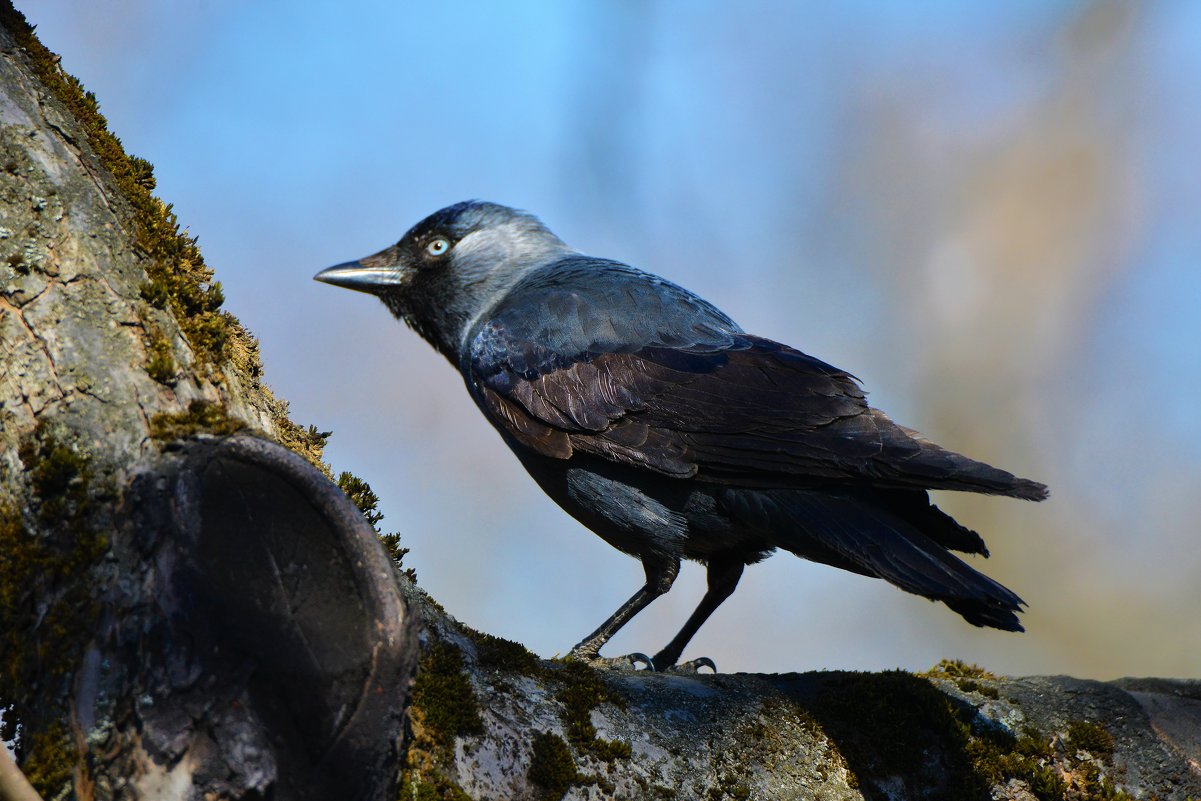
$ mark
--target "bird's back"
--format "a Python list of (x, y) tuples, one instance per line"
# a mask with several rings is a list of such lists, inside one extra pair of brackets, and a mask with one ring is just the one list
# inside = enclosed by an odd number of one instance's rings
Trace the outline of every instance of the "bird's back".
[[(575, 255), (532, 270), (478, 317), (466, 338), (465, 370), (505, 363), (517, 373), (541, 372), (589, 354), (627, 353), (650, 347), (716, 350), (730, 347), (741, 328), (712, 304), (669, 281), (619, 262)], [(504, 336), (478, 336), (487, 329)], [(520, 349), (505, 346), (520, 342)]]

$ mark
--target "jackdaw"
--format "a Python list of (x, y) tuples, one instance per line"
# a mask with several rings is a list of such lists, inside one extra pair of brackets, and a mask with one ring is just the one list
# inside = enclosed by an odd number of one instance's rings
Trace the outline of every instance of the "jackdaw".
[[(459, 369), (475, 402), (540, 487), (566, 511), (614, 547), (641, 560), (647, 582), (607, 620), (572, 649), (569, 655), (595, 664), (630, 665), (647, 660), (656, 671), (673, 668), (698, 628), (733, 591), (745, 568), (782, 548), (801, 557), (889, 582), (906, 591), (942, 602), (972, 624), (1019, 632), (1020, 597), (949, 553), (989, 554), (981, 537), (929, 503), (928, 489), (956, 490), (1042, 500), (1047, 487), (942, 448), (870, 407), (853, 375), (790, 347), (746, 332), (713, 305), (667, 280), (616, 261), (587, 256), (571, 249), (528, 212), (470, 200), (442, 209), (416, 224), (398, 243), (374, 255), (326, 269), (315, 280), (375, 295)], [(650, 660), (640, 654), (603, 660), (598, 651), (617, 630), (672, 585), (683, 556), (706, 565), (708, 590), (679, 633)], [(694, 669), (713, 662), (700, 658), (675, 669)]]

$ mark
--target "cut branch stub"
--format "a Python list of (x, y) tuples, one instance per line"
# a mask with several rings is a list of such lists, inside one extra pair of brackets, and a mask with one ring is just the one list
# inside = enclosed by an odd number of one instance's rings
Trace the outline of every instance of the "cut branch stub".
[(140, 580), (116, 580), (102, 630), (77, 679), (77, 725), (89, 744), (90, 779), (110, 792), (135, 775), (133, 797), (150, 798), (167, 785), (190, 788), (182, 797), (271, 797), (281, 799), (388, 797), (395, 782), (406, 701), (416, 655), (415, 624), (399, 591), (397, 572), (362, 515), (335, 486), (302, 458), (271, 442), (245, 436), (193, 441), (136, 476), (125, 499), (123, 527), (134, 552), (126, 556), (147, 566)]

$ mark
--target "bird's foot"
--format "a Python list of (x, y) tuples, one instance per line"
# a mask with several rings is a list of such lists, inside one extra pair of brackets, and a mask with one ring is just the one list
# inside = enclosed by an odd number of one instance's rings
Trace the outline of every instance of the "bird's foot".
[(575, 652), (568, 653), (569, 658), (582, 661), (597, 669), (604, 669), (628, 671), (646, 670), (655, 671), (653, 660), (648, 656), (637, 652), (615, 657), (602, 657), (597, 653), (592, 654)]
[(707, 667), (715, 674), (718, 672), (714, 661), (707, 657), (699, 658), (665, 667), (659, 670), (659, 672), (674, 674), (694, 675), (699, 674), (702, 667)]

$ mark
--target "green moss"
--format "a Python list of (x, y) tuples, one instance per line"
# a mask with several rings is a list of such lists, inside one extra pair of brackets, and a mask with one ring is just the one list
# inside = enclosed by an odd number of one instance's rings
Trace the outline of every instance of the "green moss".
[[(191, 437), (199, 434), (226, 435), (247, 429), (246, 423), (229, 415), (222, 404), (200, 399), (191, 401), (186, 412), (172, 413), (160, 413), (151, 417), (149, 433), (152, 439), (167, 442)], [(273, 420), (278, 424), (282, 420), (295, 430), (284, 436), (277, 432), (276, 440), (282, 445), (299, 454), (328, 476), (329, 470), (320, 460), (320, 452), (330, 432), (319, 432), (311, 425), (306, 433), (301, 428), (284, 417)]]
[(1084, 801), (1130, 801), (1130, 796), (1116, 787), (1102, 772), (1102, 766), (1111, 766), (1116, 744), (1112, 734), (1099, 724), (1081, 720), (1068, 722), (1066, 733), (1067, 757), (1068, 798)]
[(594, 774), (584, 774), (578, 770), (569, 745), (562, 737), (550, 732), (537, 732), (531, 742), (531, 758), (526, 778), (539, 790), (538, 798), (548, 801), (559, 801), (573, 785), (595, 785), (607, 797), (611, 797), (615, 787), (602, 777)]
[(527, 774), (529, 781), (541, 789), (541, 797), (550, 801), (559, 801), (573, 785), (585, 783), (586, 779), (578, 771), (567, 742), (560, 736), (547, 732), (539, 732), (533, 737), (531, 762)]
[(178, 371), (170, 343), (164, 334), (156, 328), (151, 328), (147, 350), (147, 361), (145, 367), (149, 376), (156, 381), (165, 385), (174, 385)]
[(923, 675), (934, 677), (956, 679), (960, 678), (990, 680), (996, 680), (1000, 677), (979, 666), (956, 659), (943, 659)]
[(464, 627), (464, 631), (475, 645), (478, 663), (485, 670), (505, 672), (528, 676), (550, 676), (543, 671), (542, 664), (536, 655), (529, 651), (519, 643), (480, 632)]
[(46, 730), (29, 735), (22, 746), (27, 755), (22, 761), (21, 769), (32, 786), (45, 798), (63, 797), (64, 792), (70, 793), (79, 756), (62, 723), (55, 720)]
[(629, 758), (631, 751), (629, 743), (601, 738), (591, 720), (591, 711), (601, 703), (609, 702), (624, 708), (624, 700), (610, 692), (597, 670), (582, 662), (568, 659), (555, 677), (561, 683), (554, 696), (563, 706), (562, 721), (565, 727), (568, 741), (578, 749), (606, 762), (611, 762), (619, 758)]
[(170, 297), (166, 288), (161, 284), (155, 283), (148, 281), (144, 281), (139, 286), (139, 293), (142, 298), (153, 307), (160, 310), (165, 310), (169, 307)]
[[(1016, 780), (1024, 783), (1039, 801), (1124, 801), (1128, 797), (1102, 774), (1101, 766), (1081, 752), (1106, 761), (1113, 756), (1113, 736), (1096, 724), (1077, 721), (1068, 724), (1066, 739), (1071, 751), (1058, 762), (1054, 739), (1031, 727), (1017, 735), (977, 715), (975, 707), (956, 701), (922, 679), (899, 672), (880, 674), (844, 674), (825, 687), (810, 709), (837, 746), (868, 796), (900, 781), (906, 785), (904, 794), (959, 801), (991, 798), (991, 788)], [(952, 666), (948, 673), (966, 681), (985, 680), (977, 667)]]
[[(530, 780), (557, 799), (573, 784), (595, 784), (604, 792), (611, 792), (611, 786), (603, 777), (577, 772), (573, 755), (588, 756), (607, 762), (631, 756), (630, 744), (600, 738), (591, 722), (591, 711), (602, 702), (622, 704), (623, 700), (611, 693), (596, 671), (584, 663), (568, 662), (550, 668), (518, 643), (463, 628), (474, 644), (479, 666), (486, 670), (532, 676), (554, 687), (554, 696), (562, 705), (561, 717), (567, 738), (545, 733), (534, 738)], [(455, 738), (480, 734), (484, 731), (477, 697), (465, 671), (463, 655), (453, 645), (441, 643), (432, 645), (420, 661), (409, 712), (415, 736), (409, 748), (402, 783), (402, 796), (408, 798), (423, 791), (444, 793), (429, 797), (450, 798), (445, 787), (452, 769)]]
[(17, 741), (16, 750), (33, 783), (47, 797), (59, 794), (62, 784), (75, 770), (77, 756), (61, 725), (70, 712), (63, 705), (82, 652), (95, 628), (100, 612), (88, 575), (108, 550), (104, 522), (96, 519), (113, 494), (95, 475), (89, 460), (56, 425), (44, 422), (20, 442), (18, 453), (30, 488), (24, 511), (11, 503), (0, 508), (0, 708), (6, 709), (0, 738)]
[(64, 519), (73, 520), (85, 517), (89, 503), (88, 486), (91, 479), (90, 459), (73, 444), (66, 441), (61, 432), (52, 425), (43, 422), (19, 444), (18, 455), (24, 467), (35, 496), (39, 519), (46, 523)]
[(401, 534), (394, 532), (380, 534), (379, 538), (389, 556), (399, 571), (412, 582), (416, 583), (417, 577), (415, 568), (404, 568), (404, 557), (410, 552), (409, 548), (400, 546)]
[[(379, 499), (368, 483), (349, 472), (344, 471), (339, 474), (337, 481), (338, 486), (359, 509), (363, 514), (366, 520), (376, 531), (386, 551), (398, 569), (411, 581), (416, 582), (416, 572), (411, 568), (405, 569), (402, 562), (409, 549), (400, 545), (400, 534), (395, 532), (385, 533), (381, 532), (378, 524), (385, 516), (377, 511)], [(327, 437), (329, 433), (325, 433), (320, 436)]]
[(135, 156), (129, 156), (130, 176), (131, 180), (149, 192), (156, 188), (156, 180), (153, 174), (153, 166), (148, 160)]
[(1098, 724), (1085, 721), (1071, 721), (1067, 727), (1066, 738), (1071, 748), (1080, 751), (1086, 751), (1096, 758), (1106, 761), (1112, 759), (1115, 746), (1114, 738), (1105, 728)]
[(482, 733), (483, 725), (479, 713), (479, 704), (471, 684), (464, 670), (463, 658), (459, 650), (448, 644), (436, 643), (421, 658), (413, 687), (411, 705), (419, 714), (426, 738), (442, 749), (451, 749), (455, 738)]
[(461, 787), (440, 774), (433, 774), (428, 777), (423, 777), (407, 769), (402, 774), (399, 784), (398, 793), (398, 800), (405, 801), (473, 801)]
[(318, 430), (315, 426), (311, 425), (306, 428), (290, 420), (286, 413), (287, 405), (281, 401), (273, 400), (274, 412), (271, 419), (276, 429), (275, 438), (280, 444), (303, 457), (328, 477), (332, 478), (329, 468), (322, 460), (323, 451), (331, 432)]
[(379, 499), (367, 482), (350, 473), (344, 471), (339, 474), (337, 481), (339, 487), (361, 511), (369, 524), (374, 528), (385, 517), (377, 511)]
[(971, 693), (976, 693), (991, 699), (996, 699), (1000, 697), (997, 689), (989, 683), (983, 682), (996, 682), (999, 677), (976, 665), (967, 663), (956, 659), (944, 659), (928, 671), (921, 675), (932, 678), (940, 678), (953, 681), (960, 690)]
[(965, 749), (975, 769), (990, 785), (1004, 784), (1013, 779), (1024, 781), (1030, 788), (1031, 793), (1041, 801), (1057, 801), (1064, 798), (1068, 787), (1053, 766), (1054, 752), (1045, 736), (1036, 730), (1028, 727), (1019, 737), (997, 727), (979, 730)]
[(172, 441), (200, 434), (227, 435), (244, 429), (246, 424), (235, 418), (230, 417), (221, 405), (201, 400), (191, 402), (187, 411), (179, 413), (162, 413), (154, 415), (150, 422), (150, 437), (160, 441)]
[(460, 801), (468, 797), (450, 777), (453, 767), (455, 738), (483, 733), (478, 700), (465, 672), (462, 654), (452, 645), (436, 642), (420, 658), (408, 712), (414, 734), (406, 753), (406, 763), (400, 779), (400, 797), (438, 799)]
[[(1027, 774), (1017, 777), (1024, 779), (1032, 795), (1041, 801), (1068, 801), (1068, 785), (1053, 767), (1045, 765), (1036, 765), (1029, 768)], [(1086, 799), (1074, 799), (1071, 801), (1089, 801)]]
[[(976, 768), (992, 784), (1003, 784), (1014, 778), (1025, 782), (1033, 795), (1041, 801), (1128, 801), (1129, 796), (1114, 786), (1104, 775), (1096, 762), (1073, 753), (1066, 754), (1063, 764), (1056, 764), (1054, 742), (1044, 734), (1032, 728), (1025, 729), (1017, 738), (996, 727), (976, 733), (967, 750)], [(1067, 739), (1072, 748), (1088, 752), (1092, 757), (1107, 760), (1112, 757), (1113, 743), (1112, 736), (1097, 724), (1076, 721), (1069, 723)]]
[(1068, 798), (1072, 800), (1079, 799), (1083, 801), (1132, 801), (1131, 797), (1123, 791), (1115, 787), (1107, 778), (1103, 776), (1098, 766), (1090, 762), (1082, 762), (1073, 766), (1069, 783)]
[[(811, 707), (811, 712), (838, 747), (868, 798), (889, 782), (913, 783), (910, 793), (919, 794), (918, 787), (934, 788), (920, 793), (924, 797), (962, 801), (989, 799), (992, 787), (1017, 779), (1028, 784), (1031, 793), (1041, 801), (1066, 801), (1069, 788), (1054, 764), (1054, 752), (1049, 739), (1032, 728), (1017, 736), (978, 717), (972, 705), (958, 703), (921, 678), (898, 672), (880, 674), (846, 674), (831, 682)], [(971, 665), (968, 675), (980, 676), (983, 672)], [(962, 675), (968, 671), (951, 668)]]
[[(1017, 735), (978, 716), (972, 705), (959, 703), (922, 679), (899, 672), (879, 674), (844, 674), (825, 688), (810, 709), (837, 746), (868, 796), (899, 780), (907, 786), (904, 794), (957, 801), (983, 801), (991, 797), (991, 788), (1015, 780), (1025, 783), (1038, 801), (1125, 801), (1128, 797), (1108, 780), (1094, 761), (1069, 752), (1062, 763), (1057, 762), (1053, 739), (1031, 727)], [(1077, 721), (1069, 724), (1066, 739), (1071, 748), (1106, 760), (1113, 754), (1113, 737), (1099, 725)], [(995, 677), (980, 668), (957, 662), (943, 662), (930, 674), (958, 681), (988, 681)]]

